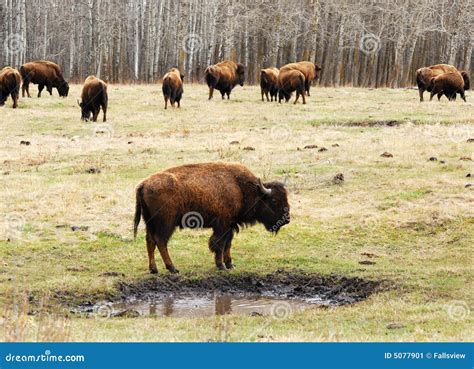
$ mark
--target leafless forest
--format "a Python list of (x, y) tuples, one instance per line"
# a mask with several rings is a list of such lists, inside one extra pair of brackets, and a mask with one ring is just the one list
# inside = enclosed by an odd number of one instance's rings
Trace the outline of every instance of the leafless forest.
[(187, 81), (201, 82), (206, 66), (223, 59), (232, 59), (247, 66), (248, 83), (256, 83), (261, 68), (280, 65), (299, 60), (311, 60), (324, 67), (318, 83), (328, 86), (406, 86), (414, 83), (414, 71), (421, 66), (447, 62), (465, 70), (471, 70), (474, 26), (474, 0), (365, 0), (361, 1), (339, 0), (242, 0), (152, 0), (0, 0), (0, 66), (9, 65), (18, 67), (24, 62), (37, 59), (47, 59), (57, 62), (63, 69), (66, 79), (81, 81), (90, 73), (112, 82), (150, 82), (158, 80), (170, 66), (177, 66), (184, 72)]

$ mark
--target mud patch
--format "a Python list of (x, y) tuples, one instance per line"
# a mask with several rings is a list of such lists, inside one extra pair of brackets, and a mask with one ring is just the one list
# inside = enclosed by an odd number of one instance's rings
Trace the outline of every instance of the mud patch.
[(106, 301), (87, 301), (73, 308), (71, 312), (104, 317), (173, 316), (196, 317), (230, 314), (257, 316), (266, 315), (273, 315), (287, 311), (297, 311), (319, 306), (326, 307), (350, 304), (364, 300), (372, 294), (383, 289), (384, 282), (335, 275), (323, 276), (298, 272), (278, 271), (267, 275), (245, 274), (235, 274), (219, 275), (197, 279), (185, 278), (174, 275), (148, 279), (131, 283), (121, 281), (116, 284), (118, 294), (116, 298)]

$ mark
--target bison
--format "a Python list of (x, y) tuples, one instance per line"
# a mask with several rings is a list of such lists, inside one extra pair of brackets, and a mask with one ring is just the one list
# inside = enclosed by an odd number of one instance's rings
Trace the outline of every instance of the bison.
[(84, 84), (81, 97), (82, 101), (78, 103), (81, 109), (81, 119), (85, 121), (89, 120), (92, 113), (92, 121), (96, 123), (99, 112), (101, 107), (103, 112), (103, 122), (106, 122), (106, 115), (108, 103), (107, 84), (103, 81), (94, 76), (88, 76), (85, 81)]
[(238, 84), (244, 86), (245, 74), (244, 66), (241, 64), (237, 64), (232, 61), (226, 60), (206, 68), (205, 73), (205, 79), (209, 89), (209, 100), (212, 99), (214, 90), (217, 89), (221, 94), (223, 100), (226, 94), (229, 100), (232, 89)]
[(0, 106), (3, 106), (9, 95), (10, 95), (13, 101), (13, 109), (17, 108), (18, 105), (19, 93), (21, 82), (21, 77), (19, 72), (15, 69), (8, 66), (0, 70)]
[(153, 175), (141, 182), (136, 189), (136, 207), (134, 221), (134, 237), (136, 237), (138, 226), (142, 216), (146, 226), (146, 240), (150, 273), (157, 273), (154, 253), (157, 246), (167, 270), (172, 273), (178, 272), (171, 260), (167, 248), (168, 241), (176, 228), (213, 228), (213, 233), (209, 240), (209, 250), (214, 253), (216, 267), (221, 270), (233, 268), (230, 250), (233, 237), (242, 227), (262, 223), (267, 230), (276, 234), (282, 226), (289, 223), (290, 219), (287, 192), (282, 182), (263, 182), (242, 164), (213, 162), (178, 166)]
[(180, 107), (180, 102), (183, 92), (183, 83), (184, 75), (180, 73), (180, 71), (176, 68), (171, 68), (168, 73), (167, 72), (163, 78), (162, 92), (163, 92), (165, 103), (165, 109), (167, 109), (168, 100), (170, 100), (171, 105), (174, 107), (176, 101), (179, 109)]
[(445, 73), (441, 74), (435, 77), (431, 78), (429, 86), (429, 90), (431, 93), (430, 98), (430, 102), (435, 94), (439, 100), (443, 94), (449, 99), (447, 100), (454, 101), (456, 98), (456, 94), (459, 93), (464, 101), (466, 101), (464, 90), (465, 90), (464, 80), (461, 73), (457, 72)]
[(445, 64), (439, 64), (421, 68), (416, 71), (416, 81), (418, 88), (419, 92), (420, 102), (423, 102), (423, 95), (424, 91), (431, 92), (430, 87), (432, 78), (444, 73), (458, 72), (457, 68), (451, 65)]
[(287, 103), (292, 96), (293, 91), (296, 91), (296, 98), (293, 104), (296, 104), (301, 94), (303, 100), (303, 104), (306, 104), (305, 95), (305, 77), (301, 71), (297, 70), (286, 70), (280, 71), (278, 79), (279, 99), (280, 104), (283, 97)]
[(278, 88), (278, 82), (279, 68), (268, 68), (261, 70), (260, 83), (261, 89), (262, 101), (264, 101), (264, 96), (266, 96), (266, 100), (269, 101), (269, 93), (272, 101), (275, 99), (275, 102), (277, 100)]
[(299, 70), (304, 75), (305, 79), (305, 90), (308, 96), (310, 96), (310, 87), (313, 81), (319, 77), (318, 72), (322, 70), (321, 67), (311, 62), (305, 61), (300, 62), (292, 63), (287, 64), (280, 68), (280, 72), (291, 70)]
[(50, 61), (40, 60), (23, 64), (20, 68), (20, 72), (23, 79), (22, 92), (22, 96), (25, 97), (25, 91), (28, 97), (31, 97), (29, 91), (29, 83), (38, 84), (38, 98), (45, 86), (50, 95), (52, 95), (52, 89), (56, 88), (61, 97), (68, 97), (69, 86), (63, 77), (60, 67), (56, 64)]

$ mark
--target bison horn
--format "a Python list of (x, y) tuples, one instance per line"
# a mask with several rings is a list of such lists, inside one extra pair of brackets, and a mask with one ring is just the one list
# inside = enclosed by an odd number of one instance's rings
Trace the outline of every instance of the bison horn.
[(78, 106), (81, 106), (79, 100), (77, 98), (77, 102)]
[(283, 182), (283, 186), (286, 186), (288, 179), (289, 175), (287, 174), (284, 179)]
[(271, 195), (272, 190), (265, 187), (262, 182), (260, 178), (259, 177), (258, 183), (258, 187), (259, 189), (262, 193), (263, 194), (268, 196)]

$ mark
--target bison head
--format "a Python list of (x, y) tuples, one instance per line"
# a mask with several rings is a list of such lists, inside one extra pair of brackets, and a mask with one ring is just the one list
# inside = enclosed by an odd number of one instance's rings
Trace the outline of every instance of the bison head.
[(239, 63), (238, 65), (237, 63), (237, 68), (236, 72), (237, 76), (237, 83), (241, 86), (245, 85), (244, 84), (245, 76), (245, 69), (243, 65)]
[(61, 97), (67, 97), (68, 95), (69, 90), (69, 86), (67, 82), (65, 81), (61, 82), (57, 88), (58, 92)]
[(322, 67), (321, 67), (316, 64), (315, 65), (315, 79), (318, 78), (320, 73), (319, 73), (322, 69)]
[(78, 104), (81, 109), (81, 120), (84, 121), (89, 121), (91, 117), (91, 111), (84, 102), (79, 102), (79, 100), (78, 99)]
[(257, 187), (261, 195), (261, 197), (256, 210), (256, 218), (258, 222), (262, 223), (269, 232), (277, 233), (281, 227), (289, 223), (290, 222), (289, 205), (287, 197), (287, 192), (283, 183), (275, 182), (263, 183), (259, 180)]

